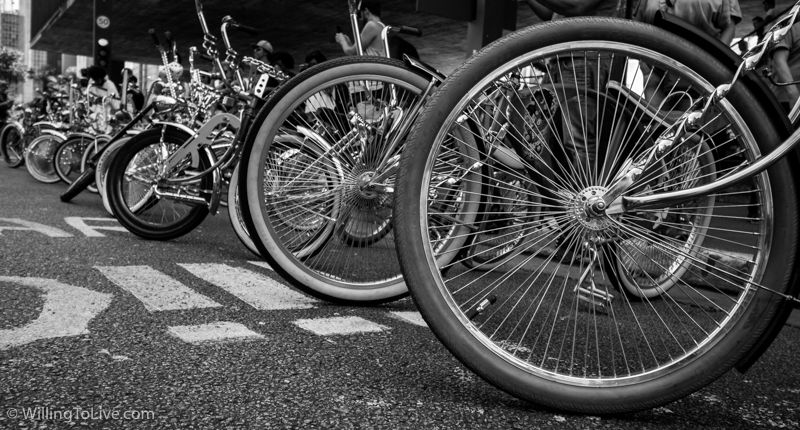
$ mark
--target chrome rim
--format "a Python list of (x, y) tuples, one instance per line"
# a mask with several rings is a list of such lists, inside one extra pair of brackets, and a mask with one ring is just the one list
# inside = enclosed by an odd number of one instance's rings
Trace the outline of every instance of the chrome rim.
[[(564, 383), (593, 386), (611, 386), (654, 378), (686, 365), (711, 348), (738, 319), (763, 271), (772, 235), (772, 196), (766, 175), (760, 175), (748, 184), (669, 208), (610, 215), (595, 208), (626, 160), (648, 149), (663, 129), (676, 121), (672, 113), (684, 111), (687, 99), (705, 96), (714, 88), (690, 69), (657, 52), (615, 42), (585, 41), (551, 46), (514, 59), (481, 80), (457, 104), (440, 129), (429, 155), (420, 194), (421, 227), (430, 274), (437, 289), (469, 334), (493, 354), (530, 374)], [(448, 194), (438, 174), (449, 151), (446, 144), (458, 135), (470, 134), (474, 155), (463, 154), (459, 170), (449, 166), (453, 181), (474, 181), (483, 194), (477, 218), (497, 215), (485, 165), (532, 186), (513, 188), (521, 206), (529, 206), (517, 222), (530, 232), (523, 244), (511, 243), (507, 261), (500, 265), (463, 264), (468, 240), (459, 247), (441, 245), (455, 238), (440, 233), (465, 213), (456, 207), (444, 214), (438, 196)], [(689, 187), (724, 175), (760, 153), (741, 116), (724, 100), (697, 132), (668, 154), (631, 189), (637, 195)], [(467, 238), (486, 234), (473, 225)], [(650, 106), (643, 100), (656, 100), (659, 94), (664, 102)]]

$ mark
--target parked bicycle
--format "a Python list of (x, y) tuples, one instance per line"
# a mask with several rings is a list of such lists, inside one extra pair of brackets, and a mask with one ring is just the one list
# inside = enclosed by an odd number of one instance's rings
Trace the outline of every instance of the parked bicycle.
[[(327, 61), (305, 70), (287, 81), (277, 89), (257, 115), (243, 151), (239, 177), (240, 209), (254, 243), (271, 266), (298, 288), (324, 299), (342, 302), (373, 303), (395, 300), (408, 294), (396, 258), (393, 222), (394, 174), (405, 137), (427, 96), (445, 77), (420, 62), (358, 55)], [(361, 52), (356, 16), (359, 1), (349, 1), (349, 9), (357, 50)], [(398, 33), (419, 34), (414, 28), (385, 26), (381, 37), (386, 46), (389, 34)]]
[[(228, 16), (224, 17), (220, 30), (225, 51), (223, 61), (217, 49), (217, 38), (210, 33), (203, 14), (201, 1), (195, 2), (204, 36), (203, 46), (207, 54), (214, 62), (221, 79), (226, 88), (224, 92), (215, 92), (221, 104), (235, 113), (220, 111), (199, 118), (193, 129), (178, 123), (163, 122), (130, 138), (125, 145), (119, 148), (111, 161), (105, 180), (106, 192), (110, 207), (122, 225), (132, 232), (144, 238), (159, 240), (173, 239), (191, 231), (210, 213), (216, 212), (226, 194), (223, 190), (226, 175), (233, 170), (238, 162), (241, 145), (255, 111), (260, 105), (267, 92), (267, 83), (270, 79), (283, 80), (286, 76), (268, 64), (249, 57), (241, 58), (232, 47), (227, 33), (229, 29), (254, 33), (255, 29), (240, 24)], [(258, 81), (250, 85), (243, 80), (239, 69), (242, 64), (260, 70)], [(200, 106), (199, 112), (205, 113), (209, 106)], [(197, 88), (199, 96), (205, 87)]]
[[(452, 74), (430, 100), (410, 136), (398, 171), (395, 217), (398, 250), (404, 277), (427, 324), (455, 356), (476, 373), (512, 395), (555, 408), (586, 413), (616, 413), (652, 407), (683, 397), (718, 378), (733, 366), (745, 370), (773, 340), (797, 300), (796, 264), (797, 234), (796, 147), (800, 131), (788, 136), (786, 116), (747, 72), (755, 67), (776, 38), (783, 36), (798, 16), (799, 4), (735, 65), (700, 37), (689, 39), (646, 24), (611, 19), (585, 18), (552, 22), (518, 31), (487, 47)], [(509, 126), (500, 133), (485, 119), (496, 117), (485, 101), (502, 88), (510, 109), (500, 110), (500, 122)], [(500, 134), (518, 164), (491, 162)], [(510, 249), (499, 259), (491, 252)]]

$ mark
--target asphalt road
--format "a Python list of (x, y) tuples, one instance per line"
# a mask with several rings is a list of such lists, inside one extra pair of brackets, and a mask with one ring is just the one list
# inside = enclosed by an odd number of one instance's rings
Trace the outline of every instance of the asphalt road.
[[(375, 308), (330, 305), (286, 288), (287, 282), (268, 269), (253, 263), (254, 257), (236, 240), (225, 213), (210, 218), (193, 233), (169, 243), (146, 242), (124, 231), (90, 228), (86, 226), (116, 227), (104, 211), (97, 195), (84, 193), (67, 205), (57, 199), (66, 186), (38, 184), (25, 170), (0, 167), (0, 428), (212, 428), (422, 428), (426, 429), (593, 428), (633, 429), (742, 428), (800, 428), (800, 374), (795, 363), (800, 357), (800, 327), (788, 324), (766, 354), (744, 375), (733, 372), (695, 394), (661, 408), (622, 416), (578, 416), (545, 410), (498, 391), (460, 365), (416, 318), (414, 304), (408, 299)], [(239, 288), (242, 281), (271, 292), (256, 297)]]

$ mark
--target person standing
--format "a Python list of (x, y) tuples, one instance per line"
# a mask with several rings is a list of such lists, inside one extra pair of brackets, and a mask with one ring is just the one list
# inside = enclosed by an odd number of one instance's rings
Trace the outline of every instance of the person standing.
[[(602, 156), (605, 148), (599, 148), (602, 144), (598, 139), (597, 115), (598, 107), (596, 98), (586, 96), (587, 92), (578, 89), (602, 88), (609, 79), (608, 67), (609, 63), (607, 58), (575, 56), (563, 59), (552, 65), (553, 69), (549, 74), (557, 81), (575, 84), (572, 90), (565, 90), (564, 95), (567, 108), (567, 120), (562, 123), (562, 134), (564, 138), (564, 150), (573, 160), (574, 165), (587, 171), (597, 164), (597, 156)], [(545, 20), (579, 16), (595, 16), (624, 17), (626, 0), (525, 0), (536, 15)]]
[(87, 68), (87, 74), (90, 80), (89, 84), (86, 89), (86, 94), (102, 98), (107, 96), (107, 103), (114, 109), (119, 109), (119, 92), (116, 86), (112, 81), (108, 80), (106, 70), (99, 66), (94, 65)]
[(638, 21), (651, 22), (657, 11), (669, 13), (686, 21), (729, 46), (733, 38), (736, 23), (741, 20), (741, 13), (738, 0), (641, 0), (635, 17)]
[(87, 69), (87, 74), (90, 80), (86, 90), (86, 95), (103, 101), (100, 103), (94, 103), (90, 105), (90, 112), (89, 117), (92, 124), (98, 132), (107, 133), (111, 131), (110, 119), (115, 111), (119, 110), (120, 106), (120, 95), (115, 84), (106, 78), (107, 75), (105, 69), (94, 64)]
[[(380, 5), (377, 1), (363, 1), (359, 12), (361, 20), (365, 21), (360, 34), (361, 43), (366, 55), (379, 56), (385, 57), (386, 53), (383, 40), (381, 38), (381, 32), (385, 26), (382, 22), (380, 16), (381, 12)], [(341, 47), (345, 54), (352, 55), (358, 54), (356, 44), (350, 40), (348, 36), (340, 32), (335, 34), (335, 40)]]
[[(796, 23), (791, 28), (784, 38), (781, 40), (772, 48), (771, 53), (772, 72), (777, 83), (789, 83), (800, 79), (800, 23)], [(779, 102), (788, 113), (791, 108), (800, 96), (800, 91), (798, 85), (792, 84), (786, 85), (774, 86), (773, 90)]]

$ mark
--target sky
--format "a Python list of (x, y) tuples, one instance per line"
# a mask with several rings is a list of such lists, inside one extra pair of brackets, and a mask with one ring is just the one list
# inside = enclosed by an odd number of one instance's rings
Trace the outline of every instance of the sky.
[(11, 10), (18, 10), (19, 8), (19, 1), (21, 0), (2, 0), (2, 10), (6, 11)]

